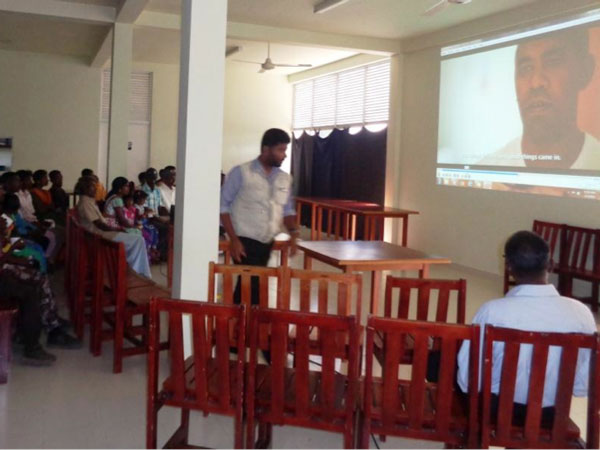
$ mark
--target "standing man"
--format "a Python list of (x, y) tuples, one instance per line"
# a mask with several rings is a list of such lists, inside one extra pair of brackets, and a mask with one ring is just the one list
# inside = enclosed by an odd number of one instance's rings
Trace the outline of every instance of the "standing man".
[[(295, 254), (298, 229), (291, 191), (291, 176), (279, 168), (286, 157), (286, 151), (291, 138), (284, 130), (272, 128), (266, 131), (262, 138), (259, 158), (233, 168), (227, 177), (221, 191), (221, 222), (231, 242), (231, 253), (234, 263), (259, 266), (267, 266), (275, 236), (280, 232), (283, 224), (291, 236), (290, 244), (291, 254)], [(252, 304), (259, 304), (259, 280), (253, 278), (251, 283), (252, 295)], [(240, 303), (240, 289), (239, 282), (234, 297), (235, 303)]]
[(175, 189), (176, 171), (173, 166), (168, 166), (161, 170), (162, 174), (161, 178), (162, 182), (157, 183), (157, 188), (160, 193), (161, 199), (161, 204), (166, 210), (170, 216), (172, 207), (175, 205), (176, 187)]

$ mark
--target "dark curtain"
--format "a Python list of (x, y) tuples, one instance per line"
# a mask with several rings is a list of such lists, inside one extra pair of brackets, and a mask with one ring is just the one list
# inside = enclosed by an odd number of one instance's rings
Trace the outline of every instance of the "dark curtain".
[[(351, 134), (346, 130), (334, 129), (326, 138), (320, 138), (317, 133), (313, 136), (304, 133), (298, 138), (294, 138), (292, 144), (292, 172), (295, 184), (295, 194), (299, 196), (347, 199), (383, 204), (385, 192), (385, 177), (387, 129), (379, 132), (371, 132), (363, 128), (358, 134)], [(302, 210), (303, 225), (310, 225), (310, 210)]]

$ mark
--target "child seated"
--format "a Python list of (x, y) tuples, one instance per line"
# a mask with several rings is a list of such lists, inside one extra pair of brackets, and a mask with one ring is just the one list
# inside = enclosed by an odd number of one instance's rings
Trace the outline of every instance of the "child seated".
[(141, 228), (143, 237), (145, 241), (149, 259), (152, 263), (156, 263), (160, 262), (160, 253), (158, 249), (159, 237), (159, 233), (155, 226), (149, 221), (149, 215), (152, 212), (144, 206), (148, 195), (144, 191), (136, 190), (133, 196), (133, 206), (135, 209), (135, 218), (136, 222)]

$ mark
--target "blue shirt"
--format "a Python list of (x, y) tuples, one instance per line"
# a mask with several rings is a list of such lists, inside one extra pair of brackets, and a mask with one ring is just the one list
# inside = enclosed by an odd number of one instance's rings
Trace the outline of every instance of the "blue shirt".
[(157, 216), (159, 212), (159, 207), (162, 206), (161, 199), (160, 190), (155, 186), (152, 190), (146, 183), (141, 186), (143, 191), (148, 194), (146, 201), (144, 206), (154, 211)]
[[(220, 207), (220, 213), (230, 213), (232, 205), (238, 193), (242, 186), (243, 180), (242, 174), (240, 166), (236, 166), (228, 174), (221, 190)], [(252, 160), (251, 169), (259, 173), (272, 185), (278, 174), (282, 172), (281, 168), (273, 167), (268, 175), (258, 159)], [(284, 207), (283, 214), (284, 217), (296, 215), (295, 204), (292, 196), (290, 195)]]

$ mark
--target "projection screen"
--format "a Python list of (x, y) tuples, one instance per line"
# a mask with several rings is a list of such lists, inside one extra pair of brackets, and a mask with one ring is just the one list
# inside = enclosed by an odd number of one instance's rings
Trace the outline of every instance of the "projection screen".
[(583, 198), (600, 199), (600, 23), (596, 22), (545, 33), (517, 41), (497, 45), (490, 49), (452, 53), (441, 60), (438, 144), (436, 178), (438, 184), (445, 185)]

